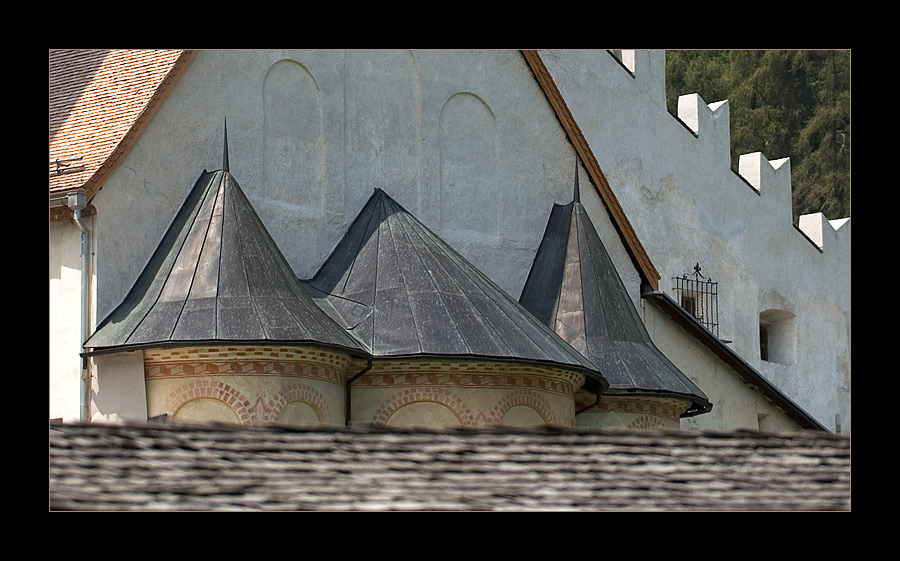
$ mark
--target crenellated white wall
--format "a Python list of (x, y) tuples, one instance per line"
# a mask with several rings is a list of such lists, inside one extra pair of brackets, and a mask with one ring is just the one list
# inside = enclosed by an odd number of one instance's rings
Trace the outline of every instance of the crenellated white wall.
[[(830, 221), (820, 215), (802, 216), (798, 229), (792, 224), (790, 154), (777, 154), (774, 161), (759, 153), (741, 155), (738, 174), (731, 172), (729, 106), (727, 100), (709, 104), (698, 95), (687, 92), (679, 98), (677, 119), (666, 110), (664, 51), (621, 51), (622, 65), (608, 51), (540, 51), (642, 243), (661, 275), (660, 290), (671, 294), (671, 277), (689, 273), (698, 262), (704, 274), (719, 282), (720, 337), (734, 350), (828, 428), (835, 428), (835, 415), (840, 415), (841, 431), (849, 432), (850, 324), (850, 218)], [(760, 312), (780, 310), (795, 317), (781, 326), (793, 331), (795, 352), (792, 364), (760, 360)]]

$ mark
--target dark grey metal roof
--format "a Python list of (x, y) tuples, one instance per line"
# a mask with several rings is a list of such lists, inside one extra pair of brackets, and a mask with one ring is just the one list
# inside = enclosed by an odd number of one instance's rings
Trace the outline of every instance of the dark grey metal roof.
[(368, 356), (354, 338), (318, 308), (306, 293), (233, 176), (227, 170), (227, 147), (224, 170), (203, 173), (197, 181), (151, 259), (125, 299), (98, 327), (85, 344), (87, 354), (156, 346), (207, 343), (250, 343), (307, 344), (344, 350), (357, 355)]
[(594, 365), (573, 349), (384, 192), (376, 189), (346, 234), (315, 276), (307, 283), (311, 296), (363, 341), (375, 357), (428, 356), (447, 356), (542, 363), (584, 373), (602, 389), (608, 386)]
[(307, 428), (170, 425), (116, 425), (82, 424), (49, 427), (49, 506), (50, 510), (113, 511), (402, 511), (645, 511), (850, 510), (850, 438), (819, 432), (769, 434), (753, 431), (653, 431), (537, 429), (445, 430), (391, 430), (370, 428), (316, 427)]
[(521, 304), (595, 364), (610, 382), (609, 394), (634, 394), (686, 398), (692, 403), (684, 417), (708, 412), (712, 407), (704, 393), (658, 350), (651, 340), (599, 236), (579, 199), (577, 181), (575, 200), (567, 205), (554, 205), (540, 246), (520, 298)]

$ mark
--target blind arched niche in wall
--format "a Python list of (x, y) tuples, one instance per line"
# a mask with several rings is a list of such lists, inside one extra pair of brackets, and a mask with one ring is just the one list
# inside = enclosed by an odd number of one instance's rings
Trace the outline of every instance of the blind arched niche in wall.
[(442, 231), (474, 231), (489, 237), (496, 237), (498, 233), (499, 215), (499, 188), (497, 178), (498, 156), (498, 136), (496, 118), (488, 105), (479, 97), (470, 93), (460, 93), (449, 98), (442, 109), (440, 118), (441, 190), (441, 218), (440, 223)]
[(302, 207), (320, 214), (323, 210), (324, 179), (325, 175), (324, 126), (321, 95), (316, 79), (306, 67), (293, 60), (281, 60), (273, 65), (266, 74), (263, 85), (264, 151), (264, 199), (271, 199), (275, 202)]

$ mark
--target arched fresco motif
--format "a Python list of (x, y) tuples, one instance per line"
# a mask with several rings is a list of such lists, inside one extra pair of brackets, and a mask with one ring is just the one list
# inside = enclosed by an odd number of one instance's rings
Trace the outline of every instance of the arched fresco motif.
[[(213, 379), (204, 379), (189, 382), (179, 387), (170, 393), (166, 401), (166, 411), (177, 419), (179, 410), (188, 402), (199, 399), (209, 399), (218, 400), (232, 409), (237, 417), (239, 424), (246, 425), (251, 424), (251, 415), (249, 409), (250, 403), (248, 399), (232, 386)], [(185, 411), (184, 415), (194, 415), (197, 411), (192, 411), (193, 407)], [(193, 418), (189, 420), (202, 420)]]
[(443, 406), (450, 411), (462, 427), (475, 428), (475, 417), (470, 409), (454, 392), (441, 388), (414, 387), (401, 390), (378, 408), (372, 420), (373, 425), (386, 426), (394, 413), (403, 407), (414, 403), (429, 402)]
[(498, 425), (506, 427), (519, 427), (542, 426), (547, 425), (546, 421), (537, 410), (530, 406), (526, 405), (517, 405), (508, 409), (499, 420)]
[[(545, 425), (553, 425), (560, 424), (545, 398), (537, 392), (530, 390), (518, 390), (509, 393), (493, 407), (488, 417), (488, 424), (493, 425), (504, 424), (504, 417), (511, 409), (526, 405), (540, 417)], [(519, 422), (512, 416), (505, 420), (511, 424), (518, 426)], [(521, 420), (536, 418), (529, 413), (528, 415), (518, 415)], [(564, 424), (571, 426), (572, 422)]]
[(393, 412), (385, 423), (385, 427), (414, 427), (419, 426), (436, 427), (462, 427), (461, 422), (454, 412), (444, 404), (430, 401), (418, 401), (402, 406)]
[(665, 428), (665, 423), (660, 419), (656, 417), (647, 415), (643, 415), (634, 419), (627, 424), (627, 428), (632, 429), (638, 429), (645, 430), (659, 428)]
[(293, 384), (278, 395), (277, 404), (272, 413), (272, 417), (277, 423), (294, 425), (298, 424), (321, 423), (326, 422), (328, 418), (328, 403), (322, 394), (314, 388), (305, 384)]
[(230, 406), (220, 399), (209, 397), (203, 397), (190, 400), (181, 405), (172, 415), (175, 420), (185, 422), (192, 422), (236, 424), (241, 424), (241, 421), (237, 414)]

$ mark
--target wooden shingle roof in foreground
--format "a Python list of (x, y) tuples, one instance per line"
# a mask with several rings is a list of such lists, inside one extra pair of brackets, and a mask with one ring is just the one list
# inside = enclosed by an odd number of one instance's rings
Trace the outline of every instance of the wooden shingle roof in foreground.
[(133, 425), (72, 424), (50, 426), (50, 509), (55, 510), (221, 511), (225, 510), (356, 511), (698, 511), (796, 510), (835, 511), (850, 510), (850, 439), (819, 432), (774, 434), (746, 431), (616, 431), (590, 432), (567, 429), (393, 430), (366, 428), (258, 428), (183, 424)]

